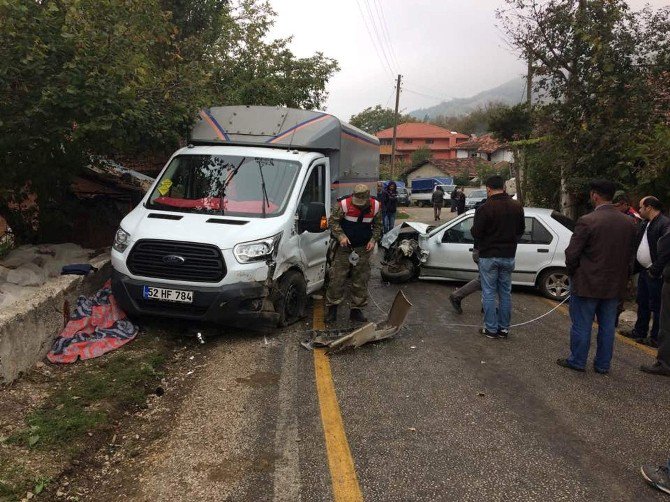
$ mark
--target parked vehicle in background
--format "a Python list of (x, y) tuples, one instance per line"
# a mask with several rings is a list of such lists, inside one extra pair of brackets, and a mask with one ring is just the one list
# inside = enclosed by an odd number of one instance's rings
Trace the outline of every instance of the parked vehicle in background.
[(473, 191), (466, 195), (465, 206), (466, 210), (473, 209), (479, 206), (481, 202), (487, 198), (487, 194), (485, 189), (478, 189)]
[[(384, 235), (380, 244), (385, 248), (385, 264), (381, 269), (382, 279), (391, 282), (405, 282), (414, 278), (430, 280), (469, 281), (478, 276), (478, 269), (472, 258), (474, 240), (471, 233), (475, 211), (471, 210), (456, 218), (436, 227), (414, 222), (405, 222)], [(517, 247), (515, 269), (512, 275), (512, 285), (535, 286), (547, 298), (562, 301), (569, 293), (569, 280), (565, 265), (565, 250), (569, 243), (574, 227), (574, 222), (558, 212), (540, 208), (525, 208), (525, 231)]]
[(431, 205), (431, 197), (436, 185), (453, 185), (453, 177), (435, 177), (433, 178), (418, 178), (411, 181), (411, 193), (410, 198), (413, 204), (427, 206)]
[(336, 197), (348, 195), (355, 184), (364, 183), (374, 192), (379, 173), (379, 140), (325, 113), (268, 106), (228, 106), (203, 110), (191, 133), (188, 146), (174, 153), (139, 205), (124, 218), (114, 240), (112, 252), (112, 287), (118, 303), (130, 315), (154, 315), (231, 325), (247, 325), (258, 322), (286, 325), (303, 318), (308, 295), (322, 287), (325, 279), (327, 248), (330, 237), (326, 223)]
[(410, 195), (408, 189), (405, 187), (397, 187), (397, 201), (398, 205), (400, 205), (409, 206), (411, 201), (410, 200)]

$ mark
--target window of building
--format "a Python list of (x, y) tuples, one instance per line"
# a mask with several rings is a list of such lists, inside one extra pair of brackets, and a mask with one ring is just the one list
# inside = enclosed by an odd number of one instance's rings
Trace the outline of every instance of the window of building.
[(434, 140), (432, 139), (426, 139), (425, 142), (427, 144), (433, 144), (434, 142)]
[(412, 139), (405, 139), (404, 138), (403, 143), (408, 144), (414, 143)]

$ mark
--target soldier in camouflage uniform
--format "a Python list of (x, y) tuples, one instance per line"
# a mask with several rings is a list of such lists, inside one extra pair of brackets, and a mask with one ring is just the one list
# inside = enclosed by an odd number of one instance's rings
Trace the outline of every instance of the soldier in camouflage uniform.
[[(326, 295), (327, 314), (326, 322), (330, 324), (335, 323), (337, 318), (337, 307), (344, 299), (344, 286), (351, 267), (351, 303), (350, 320), (363, 323), (367, 320), (361, 310), (367, 303), (368, 294), (367, 285), (370, 275), (370, 258), (376, 242), (380, 238), (382, 229), (381, 206), (380, 202), (370, 196), (370, 191), (366, 185), (360, 184), (355, 186), (353, 194), (340, 201), (330, 217), (329, 224), (332, 236), (338, 243), (329, 273), (329, 283)], [(349, 258), (353, 250), (360, 258), (355, 266), (350, 263)]]

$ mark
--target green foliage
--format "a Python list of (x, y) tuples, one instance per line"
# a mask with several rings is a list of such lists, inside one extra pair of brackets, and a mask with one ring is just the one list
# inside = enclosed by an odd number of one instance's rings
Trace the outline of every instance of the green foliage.
[(327, 96), (325, 86), (330, 77), (339, 69), (338, 63), (319, 52), (309, 58), (296, 58), (289, 49), (290, 38), (267, 41), (269, 31), (273, 24), (275, 14), (268, 1), (242, 0), (239, 5), (226, 11), (223, 20), (223, 33), (213, 48), (217, 61), (212, 70), (212, 99), (215, 104), (278, 105), (309, 109), (322, 108)]
[(506, 142), (527, 138), (531, 135), (533, 127), (531, 114), (529, 108), (524, 104), (518, 104), (511, 107), (499, 107), (491, 113), (489, 124), (489, 130), (499, 140)]
[[(45, 0), (38, 2), (0, 1), (0, 140), (0, 184), (11, 196), (0, 199), (0, 212), (8, 216), (19, 237), (41, 240), (43, 229), (56, 227), (52, 209), (61, 207), (69, 192), (72, 178), (87, 164), (90, 154), (110, 155), (171, 150), (184, 138), (199, 108), (205, 105), (246, 104), (281, 105), (306, 108), (321, 108), (326, 97), (325, 84), (338, 67), (335, 61), (319, 53), (307, 58), (296, 58), (287, 47), (291, 39), (267, 40), (274, 14), (266, 1), (244, 0), (234, 6), (224, 0)], [(30, 194), (36, 194), (39, 222), (7, 213), (17, 213), (17, 203), (24, 202)]]
[(158, 352), (140, 357), (115, 356), (96, 367), (81, 371), (67, 385), (57, 389), (44, 405), (31, 412), (26, 418), (27, 428), (10, 438), (13, 442), (24, 443), (30, 447), (52, 449), (71, 444), (87, 432), (107, 422), (111, 405), (122, 409), (143, 406), (151, 385), (160, 380), (161, 375), (160, 370), (164, 363), (164, 356)]
[(414, 167), (419, 164), (432, 158), (432, 151), (426, 146), (421, 146), (411, 154), (411, 163)]
[(535, 88), (541, 100), (536, 109), (536, 136), (550, 136), (550, 141), (542, 144), (541, 148), (548, 148), (553, 155), (544, 157), (551, 173), (561, 173), (567, 190), (562, 201), (569, 212), (577, 209), (587, 180), (596, 177), (606, 177), (628, 186), (638, 184), (640, 146), (650, 142), (656, 146), (654, 131), (658, 124), (667, 121), (668, 103), (659, 98), (667, 87), (667, 73), (670, 68), (670, 9), (632, 11), (624, 0), (581, 0), (574, 2), (559, 0), (505, 0), (510, 8), (498, 12), (510, 40), (533, 65)]
[(481, 135), (490, 131), (490, 123), (491, 119), (499, 110), (509, 108), (501, 103), (492, 102), (483, 106), (479, 106), (470, 113), (463, 116), (454, 117), (450, 117), (439, 115), (431, 122), (437, 125), (453, 131), (465, 134), (474, 134)]
[[(349, 123), (358, 128), (371, 134), (393, 127), (395, 111), (389, 108), (384, 108), (377, 104), (374, 108), (370, 107), (355, 115), (350, 118)], [(398, 124), (410, 122), (417, 122), (417, 119), (409, 115), (398, 114)]]
[(501, 166), (497, 166), (483, 160), (484, 159), (480, 159), (475, 167), (475, 171), (480, 182), (480, 184), (484, 182), (488, 177), (495, 175), (500, 175), (506, 180), (510, 178), (510, 171), (508, 165)]

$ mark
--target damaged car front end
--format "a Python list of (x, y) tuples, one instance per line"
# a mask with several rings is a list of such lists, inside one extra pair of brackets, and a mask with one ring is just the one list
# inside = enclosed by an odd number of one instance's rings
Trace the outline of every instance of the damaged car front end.
[(418, 278), (421, 264), (426, 262), (429, 252), (420, 246), (421, 237), (427, 234), (435, 226), (414, 222), (405, 222), (392, 229), (384, 235), (381, 241), (381, 246), (384, 250), (384, 257), (381, 269), (381, 275), (383, 280), (390, 283), (404, 283)]

